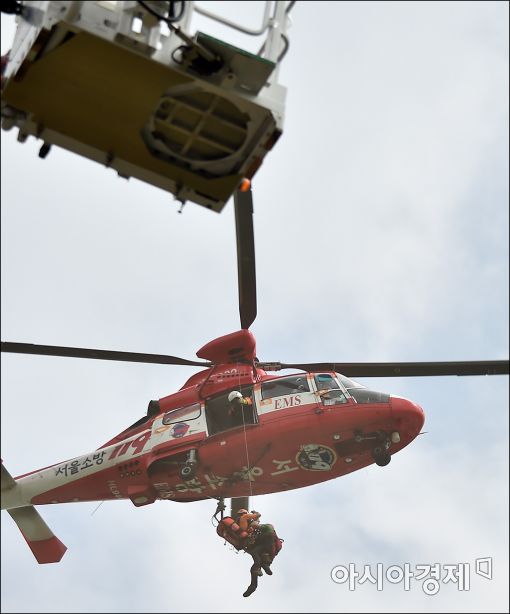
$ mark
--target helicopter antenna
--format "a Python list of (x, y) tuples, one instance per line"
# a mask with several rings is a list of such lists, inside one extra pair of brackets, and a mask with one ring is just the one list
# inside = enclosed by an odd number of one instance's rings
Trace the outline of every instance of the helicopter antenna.
[(101, 501), (91, 513), (91, 516), (95, 514), (95, 513), (104, 502), (104, 501), (105, 500)]

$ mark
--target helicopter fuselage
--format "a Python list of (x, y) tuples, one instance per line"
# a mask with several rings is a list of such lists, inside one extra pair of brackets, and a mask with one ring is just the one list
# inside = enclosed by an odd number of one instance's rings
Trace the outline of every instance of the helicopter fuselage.
[[(369, 390), (336, 373), (304, 373), (275, 377), (244, 363), (218, 366), (196, 374), (176, 393), (152, 403), (152, 415), (146, 416), (95, 451), (16, 478), (17, 488), (4, 494), (2, 508), (69, 502), (129, 499), (138, 507), (162, 499), (185, 502), (213, 498), (259, 495), (301, 488), (345, 475), (374, 463), (387, 464), (391, 455), (405, 447), (420, 433), (424, 420), (423, 410), (412, 401)], [(228, 394), (233, 390), (240, 391), (247, 403), (235, 412), (228, 401)]]

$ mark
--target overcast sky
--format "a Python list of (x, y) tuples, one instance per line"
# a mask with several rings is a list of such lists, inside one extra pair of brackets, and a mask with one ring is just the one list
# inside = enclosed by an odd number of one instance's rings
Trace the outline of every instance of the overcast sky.
[[(508, 358), (508, 92), (508, 2), (297, 2), (292, 12), (290, 48), (281, 68), (280, 83), (288, 88), (284, 134), (253, 179), (259, 315), (253, 326), (260, 360), (300, 361), (468, 360)], [(250, 558), (224, 546), (211, 525), (214, 502), (183, 504), (162, 501), (140, 509), (125, 501), (86, 503), (42, 507), (38, 510), (69, 550), (59, 564), (38, 566), (12, 519), (2, 512), (2, 612), (340, 612), (508, 612), (508, 376), (364, 380), (370, 387), (414, 399), (426, 412), (425, 434), (394, 457), (388, 467), (375, 466), (311, 488), (256, 498), (252, 503), (286, 540), (270, 578), (265, 577), (249, 600), (241, 596), (249, 581)], [(171, 195), (55, 147), (44, 161), (36, 156), (42, 142), (17, 143), (15, 131), (2, 132), (2, 340), (170, 354), (190, 358), (208, 340), (239, 329), (234, 221), (231, 202), (220, 215), (188, 202), (181, 216)], [(187, 368), (10, 355), (2, 356), (2, 460), (14, 476), (93, 450), (144, 414), (149, 401), (174, 393), (195, 370)], [(381, 593), (369, 582), (351, 592), (346, 584), (334, 584), (329, 575), (335, 565), (404, 565), (470, 564), (471, 591), (459, 591), (454, 584), (442, 584), (437, 596), (424, 595), (422, 581), (385, 586)], [(260, 23), (262, 3), (229, 2), (229, 17), (254, 28)], [(253, 51), (262, 44), (200, 21), (193, 27)], [(8, 50), (15, 30), (14, 18), (2, 15), (2, 54)], [(493, 557), (493, 580), (474, 574), (475, 558)], [(212, 9), (228, 3), (210, 2)]]

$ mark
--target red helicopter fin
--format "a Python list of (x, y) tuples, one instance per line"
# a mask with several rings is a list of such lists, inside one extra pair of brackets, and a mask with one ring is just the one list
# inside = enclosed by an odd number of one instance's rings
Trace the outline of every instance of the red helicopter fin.
[(17, 525), (35, 557), (40, 564), (59, 562), (65, 553), (67, 548), (52, 532), (33, 505), (17, 506), (10, 507), (9, 502), (11, 498), (11, 503), (15, 503), (16, 493), (18, 487), (16, 481), (2, 464), (1, 471), (2, 509), (6, 509)]
[(41, 564), (59, 562), (65, 553), (67, 548), (51, 531), (34, 506), (30, 505), (7, 510), (16, 523), (22, 534), (37, 560)]

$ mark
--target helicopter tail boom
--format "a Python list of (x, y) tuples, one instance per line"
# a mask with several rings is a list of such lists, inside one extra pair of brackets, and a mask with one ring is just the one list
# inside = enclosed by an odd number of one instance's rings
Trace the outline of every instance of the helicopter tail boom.
[(67, 548), (53, 533), (33, 505), (29, 505), (9, 508), (9, 504), (4, 506), (4, 500), (8, 498), (18, 486), (16, 481), (2, 464), (1, 471), (2, 508), (6, 509), (17, 525), (35, 557), (40, 564), (59, 562), (65, 553)]

